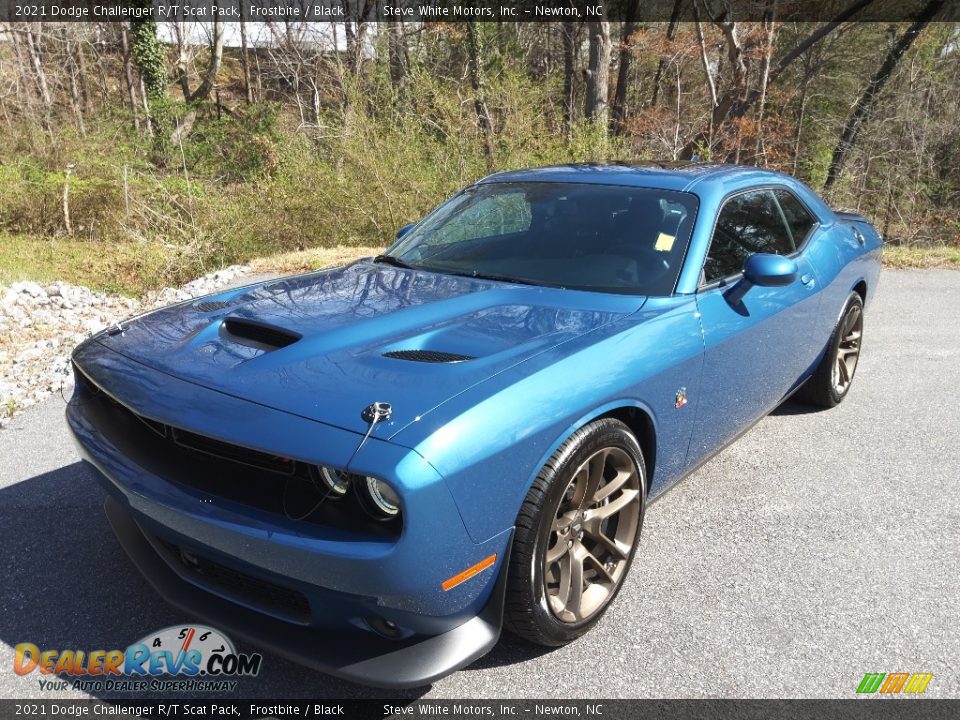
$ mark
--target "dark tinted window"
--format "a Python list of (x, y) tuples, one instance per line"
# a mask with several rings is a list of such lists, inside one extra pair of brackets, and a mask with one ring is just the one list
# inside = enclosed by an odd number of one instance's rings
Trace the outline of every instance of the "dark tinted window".
[(704, 267), (705, 278), (708, 282), (741, 272), (745, 261), (751, 255), (758, 252), (788, 255), (794, 252), (795, 248), (772, 192), (768, 190), (757, 190), (738, 195), (728, 200), (720, 211), (710, 248)]
[(775, 194), (783, 211), (793, 237), (794, 244), (799, 247), (815, 223), (813, 216), (792, 193), (786, 190), (776, 190)]

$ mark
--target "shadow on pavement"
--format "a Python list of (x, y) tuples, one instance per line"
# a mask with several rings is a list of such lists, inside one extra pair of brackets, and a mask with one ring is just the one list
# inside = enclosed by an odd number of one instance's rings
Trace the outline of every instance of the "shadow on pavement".
[(783, 403), (770, 413), (771, 416), (790, 416), (811, 414), (821, 412), (826, 409), (819, 406), (808, 404), (802, 401), (792, 399)]

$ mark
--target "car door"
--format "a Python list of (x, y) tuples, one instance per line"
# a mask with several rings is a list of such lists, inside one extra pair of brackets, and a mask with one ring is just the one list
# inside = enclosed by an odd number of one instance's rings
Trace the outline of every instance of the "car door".
[[(696, 464), (738, 435), (773, 408), (793, 388), (815, 360), (818, 348), (811, 341), (820, 299), (818, 278), (803, 251), (806, 240), (814, 230), (815, 218), (788, 190), (763, 188), (739, 193), (727, 199), (719, 211), (696, 300), (704, 339), (704, 361), (697, 418), (688, 454), (688, 464)], [(751, 287), (739, 300), (730, 290), (741, 280), (744, 261), (755, 252), (775, 253), (793, 258), (799, 269), (797, 280), (785, 287)]]

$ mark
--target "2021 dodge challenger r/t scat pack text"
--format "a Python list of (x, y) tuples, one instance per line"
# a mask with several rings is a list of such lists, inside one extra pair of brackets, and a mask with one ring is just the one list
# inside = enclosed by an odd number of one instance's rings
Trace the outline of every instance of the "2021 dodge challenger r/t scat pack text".
[(342, 267), (233, 289), (135, 317), (96, 335), (74, 350), (76, 389), (66, 414), (83, 456), (107, 491), (106, 514), (126, 552), (162, 597), (185, 611), (297, 661), (354, 681), (390, 687), (420, 686), (466, 665), (494, 647), (502, 626), (535, 643), (552, 646), (570, 642), (595, 625), (624, 583), (640, 534), (646, 505), (796, 392), (822, 407), (841, 403), (851, 386), (861, 347), (864, 309), (878, 282), (881, 239), (864, 217), (833, 211), (804, 184), (781, 174), (744, 166), (575, 165), (493, 174), (453, 196), (415, 225), (403, 228), (387, 253)]

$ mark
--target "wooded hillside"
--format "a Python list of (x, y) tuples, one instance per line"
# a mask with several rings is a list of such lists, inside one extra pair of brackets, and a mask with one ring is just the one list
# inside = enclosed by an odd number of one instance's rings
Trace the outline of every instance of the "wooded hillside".
[(695, 20), (654, 23), (630, 21), (632, 0), (620, 22), (483, 23), (431, 24), (390, 22), (205, 24), (26, 23), (0, 25), (0, 282), (33, 263), (62, 269), (81, 281), (127, 291), (185, 280), (210, 267), (274, 252), (337, 244), (387, 245), (398, 227), (417, 218), (447, 195), (491, 170), (571, 161), (692, 158), (763, 165), (795, 174), (823, 193), (834, 206), (866, 213), (892, 244), (960, 246), (960, 26), (938, 20), (943, 0), (916, 1), (906, 23), (855, 22), (868, 0), (838, 1), (833, 21), (780, 22), (772, 0), (759, 21), (733, 21), (710, 0), (676, 0), (677, 13)]

